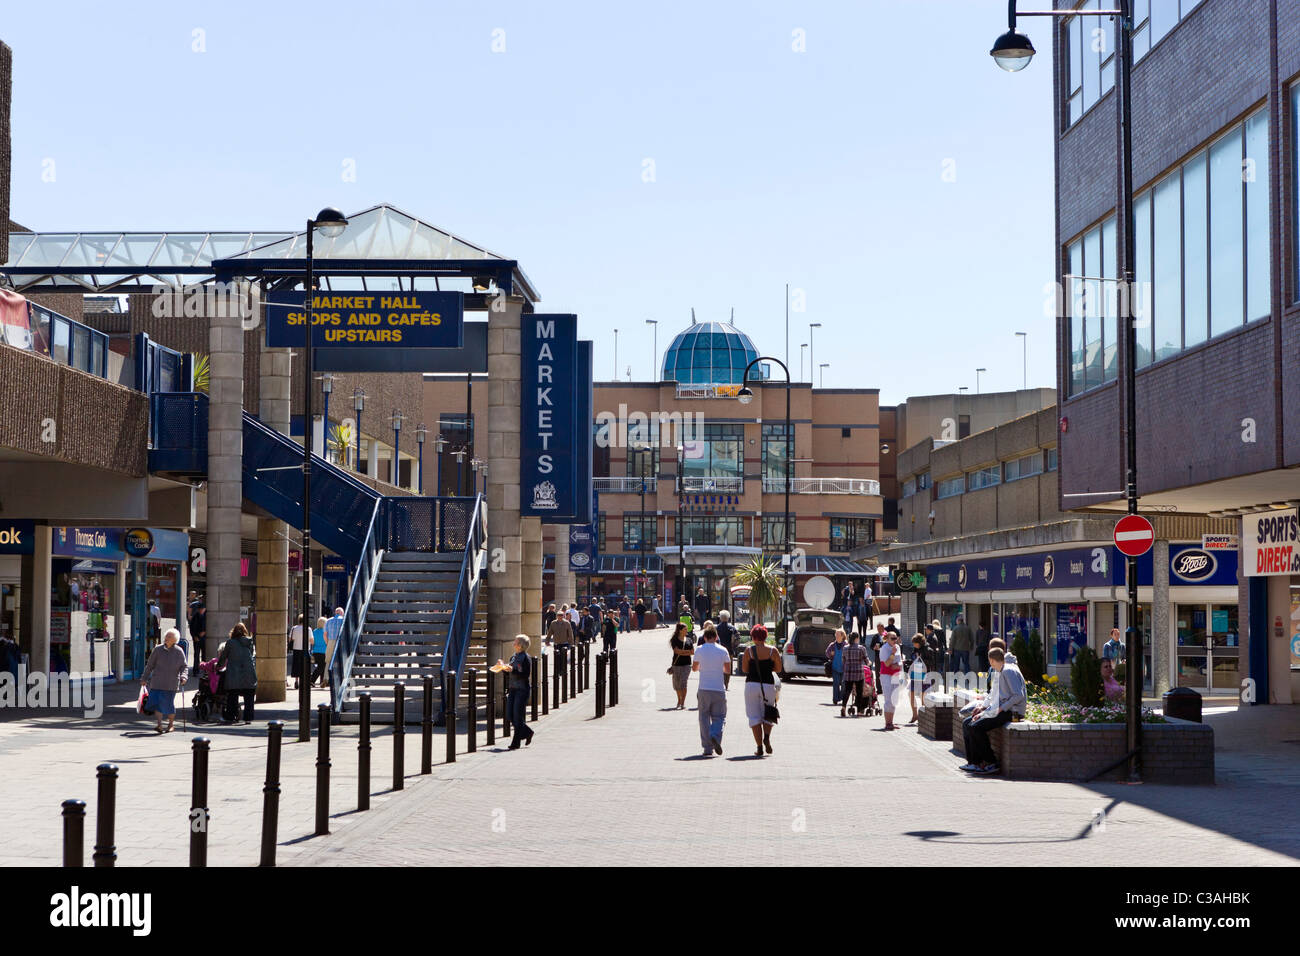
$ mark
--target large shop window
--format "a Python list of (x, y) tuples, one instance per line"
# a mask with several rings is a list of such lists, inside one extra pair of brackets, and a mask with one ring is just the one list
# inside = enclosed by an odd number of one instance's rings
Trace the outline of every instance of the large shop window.
[[(771, 516), (769, 515), (762, 518), (763, 550), (767, 552), (784, 552), (786, 548), (785, 542), (786, 524), (786, 515)], [(789, 529), (791, 538), (797, 541), (796, 519), (792, 514), (789, 519)]]
[(114, 601), (117, 567), (114, 563), (56, 558), (50, 563), (53, 579), (50, 610), (50, 672), (105, 673), (111, 671), (111, 647)]
[(1054, 639), (1049, 646), (1050, 656), (1049, 663), (1056, 665), (1069, 666), (1078, 650), (1088, 643), (1088, 606), (1086, 603), (1049, 605), (1049, 624), (1053, 630)]
[(829, 551), (834, 552), (848, 552), (875, 541), (875, 520), (870, 518), (831, 518), (829, 522)]
[(684, 475), (695, 477), (741, 477), (743, 473), (743, 449), (744, 445), (743, 424), (705, 424), (702, 440), (684, 441)]
[[(1133, 299), (1137, 328), (1137, 367), (1142, 368), (1269, 314), (1268, 135), (1266, 111), (1260, 110), (1194, 155), (1134, 200), (1136, 283)], [(1069, 389), (1072, 396), (1116, 378), (1117, 306), (1115, 219), (1111, 216), (1066, 246), (1071, 363)]]
[(632, 513), (623, 515), (623, 546), (625, 551), (636, 551), (651, 550), (657, 547), (657, 520), (654, 514), (642, 515), (638, 513)]
[(788, 430), (783, 420), (779, 423), (770, 423), (766, 422), (762, 424), (762, 479), (785, 479), (790, 458), (789, 446), (793, 440), (794, 430), (792, 425)]
[(677, 544), (698, 545), (744, 545), (742, 517), (722, 517), (680, 518), (676, 521)]

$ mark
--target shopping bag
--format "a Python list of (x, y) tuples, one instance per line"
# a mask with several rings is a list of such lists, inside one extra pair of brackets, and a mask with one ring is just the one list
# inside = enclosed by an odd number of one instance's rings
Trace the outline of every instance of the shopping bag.
[(148, 688), (142, 684), (137, 702), (137, 714), (143, 714), (148, 713), (147, 707), (148, 695)]

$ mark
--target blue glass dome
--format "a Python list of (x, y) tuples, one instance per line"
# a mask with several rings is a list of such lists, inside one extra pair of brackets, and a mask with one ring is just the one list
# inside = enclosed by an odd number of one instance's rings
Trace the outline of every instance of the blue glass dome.
[[(688, 385), (739, 384), (749, 362), (759, 357), (759, 353), (749, 337), (730, 324), (719, 322), (704, 322), (690, 326), (675, 337), (665, 352), (662, 370), (662, 380)], [(760, 364), (751, 371), (751, 381), (763, 377), (766, 370)]]

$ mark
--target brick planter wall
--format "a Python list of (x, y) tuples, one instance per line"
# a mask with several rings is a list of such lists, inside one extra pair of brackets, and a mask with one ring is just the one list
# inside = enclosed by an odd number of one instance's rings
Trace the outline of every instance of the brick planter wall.
[(953, 708), (951, 695), (934, 694), (926, 696), (924, 708), (920, 709), (918, 717), (918, 732), (927, 739), (936, 740), (952, 740), (952, 718)]

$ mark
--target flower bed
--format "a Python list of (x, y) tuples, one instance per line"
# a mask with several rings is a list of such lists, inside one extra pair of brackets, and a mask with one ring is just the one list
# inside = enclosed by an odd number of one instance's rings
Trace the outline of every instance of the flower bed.
[[(1034, 723), (1099, 724), (1127, 723), (1126, 705), (1124, 701), (1107, 701), (1095, 706), (1083, 706), (1067, 691), (1059, 688), (1057, 678), (1049, 677), (1044, 686), (1028, 685), (1028, 700), (1025, 720)], [(1166, 719), (1149, 708), (1142, 708), (1142, 722), (1148, 724), (1166, 723)]]

